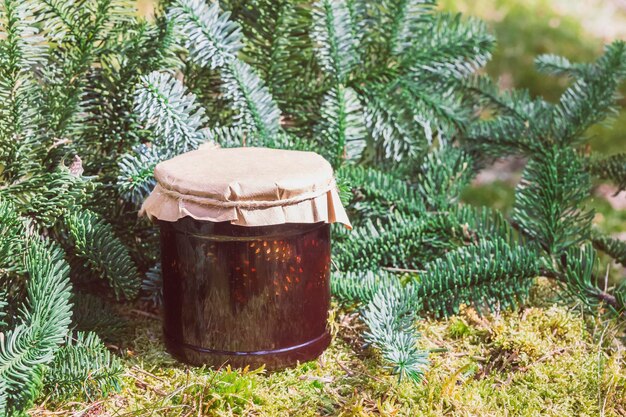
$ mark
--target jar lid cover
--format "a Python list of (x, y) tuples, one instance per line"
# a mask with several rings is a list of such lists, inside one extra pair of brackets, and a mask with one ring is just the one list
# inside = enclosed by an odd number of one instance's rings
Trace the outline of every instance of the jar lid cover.
[(235, 225), (257, 226), (293, 223), (339, 222), (351, 227), (347, 216), (339, 198), (331, 165), (317, 153), (263, 148), (246, 147), (242, 148), (203, 148), (180, 155), (158, 164), (153, 172), (158, 183), (141, 208), (140, 215), (146, 214), (149, 218), (173, 222), (187, 216), (200, 220), (216, 222), (229, 221)]

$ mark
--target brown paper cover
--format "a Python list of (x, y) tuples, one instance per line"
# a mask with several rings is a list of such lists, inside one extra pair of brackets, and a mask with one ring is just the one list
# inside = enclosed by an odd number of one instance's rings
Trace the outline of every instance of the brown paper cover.
[(293, 223), (339, 222), (350, 228), (350, 222), (339, 198), (330, 164), (317, 153), (247, 147), (243, 148), (205, 148), (183, 154), (158, 164), (155, 170), (156, 186), (141, 208), (140, 215), (146, 215), (150, 218), (172, 222), (187, 216), (200, 220), (215, 222), (229, 221), (234, 225), (257, 226)]

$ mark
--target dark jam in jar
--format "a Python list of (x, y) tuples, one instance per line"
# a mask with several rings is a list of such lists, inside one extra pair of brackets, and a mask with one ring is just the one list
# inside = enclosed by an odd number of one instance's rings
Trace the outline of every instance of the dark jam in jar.
[(226, 222), (216, 223), (196, 220), (187, 217), (173, 223), (160, 221), (164, 304), (164, 332), (167, 349), (179, 360), (194, 365), (206, 364), (217, 367), (228, 363), (235, 367), (266, 365), (270, 369), (281, 368), (316, 358), (328, 345), (331, 339), (327, 328), (327, 317), (330, 299), (329, 279), (330, 273), (330, 225), (325, 223), (307, 224), (286, 224), (256, 227), (238, 226)]

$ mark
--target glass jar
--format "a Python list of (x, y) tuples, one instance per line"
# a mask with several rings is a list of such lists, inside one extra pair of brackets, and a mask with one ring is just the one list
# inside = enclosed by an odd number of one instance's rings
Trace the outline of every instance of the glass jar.
[(185, 217), (174, 222), (160, 221), (164, 304), (164, 335), (167, 348), (179, 360), (195, 365), (206, 364), (218, 367), (228, 363), (235, 367), (266, 365), (270, 369), (280, 368), (316, 358), (330, 343), (330, 335), (326, 324), (330, 298), (330, 224), (323, 222), (310, 224), (292, 223), (255, 227), (234, 225), (229, 222), (200, 221)]

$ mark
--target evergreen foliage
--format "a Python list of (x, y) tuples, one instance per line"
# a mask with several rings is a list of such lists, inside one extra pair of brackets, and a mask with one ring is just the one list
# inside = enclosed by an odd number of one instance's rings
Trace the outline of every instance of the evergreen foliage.
[(418, 295), (424, 305), (424, 311), (439, 316), (445, 316), (459, 313), (459, 306), (472, 304), (481, 309), (493, 310), (503, 308), (517, 308), (526, 300), (533, 278), (538, 275), (538, 259), (531, 249), (521, 246), (511, 246), (501, 239), (481, 240), (477, 243), (451, 251), (426, 265), (423, 273), (419, 274)]
[(613, 238), (599, 234), (594, 234), (592, 240), (594, 248), (607, 254), (611, 257), (617, 262), (626, 267), (626, 242)]
[(57, 350), (52, 363), (46, 374), (46, 384), (52, 395), (57, 399), (80, 392), (86, 398), (95, 398), (120, 390), (120, 377), (123, 371), (121, 361), (106, 348), (95, 333), (76, 332), (75, 338), (68, 338), (64, 346)]
[(201, 144), (208, 139), (207, 129), (202, 127), (206, 120), (203, 109), (196, 104), (194, 95), (186, 93), (182, 83), (166, 73), (154, 72), (141, 78), (140, 84), (135, 93), (135, 112), (139, 122), (143, 123), (145, 128), (151, 130), (154, 140), (148, 145), (141, 145), (135, 148), (134, 153), (125, 154), (119, 161), (120, 173), (118, 181), (122, 195), (131, 202), (139, 206), (154, 186), (153, 171), (158, 162), (197, 148)]
[(590, 170), (591, 174), (598, 178), (611, 181), (618, 187), (617, 192), (626, 190), (626, 153), (621, 153), (605, 158), (599, 158), (591, 161), (590, 166)]
[(590, 229), (593, 212), (583, 208), (584, 200), (589, 196), (591, 187), (589, 175), (583, 168), (583, 163), (575, 152), (569, 148), (546, 150), (545, 155), (540, 154), (529, 162), (525, 170), (524, 175), (516, 191), (516, 199), (512, 219), (521, 230), (544, 248), (549, 254), (558, 254), (570, 247), (579, 245), (583, 241), (589, 239)]
[(109, 301), (103, 298), (93, 294), (80, 292), (75, 292), (71, 300), (73, 305), (72, 327), (75, 331), (87, 334), (94, 333), (101, 339), (106, 342), (116, 342), (127, 333), (129, 326), (128, 320), (124, 317), (120, 315), (114, 305)]
[(362, 318), (368, 329), (364, 335), (365, 341), (380, 349), (383, 358), (400, 378), (408, 378), (414, 381), (420, 381), (428, 365), (428, 352), (418, 348), (419, 333), (414, 330), (416, 316), (419, 309), (415, 304), (417, 298), (412, 290), (411, 286), (400, 287), (396, 284), (390, 283), (374, 293), (373, 297), (362, 309)]
[[(158, 306), (160, 299), (160, 272), (156, 234), (147, 222), (135, 219), (137, 209), (154, 185), (153, 170), (157, 162), (202, 146), (264, 146), (317, 151), (332, 162), (355, 228), (351, 233), (337, 228), (334, 234), (332, 291), (341, 302), (358, 309), (366, 328), (364, 340), (380, 352), (383, 364), (402, 377), (419, 383), (428, 365), (428, 351), (421, 349), (415, 322), (420, 316), (450, 316), (466, 304), (482, 311), (519, 307), (526, 301), (535, 276), (547, 276), (588, 306), (608, 305), (616, 314), (624, 313), (626, 285), (607, 289), (598, 275), (597, 249), (625, 264), (624, 242), (591, 231), (593, 212), (585, 207), (593, 178), (608, 180), (624, 190), (624, 154), (599, 159), (587, 153), (585, 131), (613, 113), (617, 88), (626, 75), (626, 43), (614, 42), (596, 62), (580, 64), (555, 56), (538, 57), (537, 66), (543, 72), (569, 77), (572, 83), (555, 105), (522, 91), (500, 91), (492, 80), (475, 73), (489, 60), (494, 41), (482, 22), (437, 11), (435, 0), (337, 0), (165, 1), (153, 21), (138, 19), (131, 0), (0, 0), (0, 411), (0, 415), (20, 415), (45, 391), (61, 398), (84, 388), (91, 398), (119, 389), (121, 365), (99, 340), (120, 329), (106, 300), (88, 294), (105, 281), (117, 298), (133, 299), (138, 293)], [(479, 171), (494, 159), (512, 155), (528, 157), (511, 219), (494, 210), (463, 205), (459, 195)], [(98, 319), (88, 314), (95, 309), (106, 311)], [(70, 280), (82, 291), (73, 293)]]
[(89, 210), (68, 214), (67, 224), (69, 239), (73, 246), (74, 255), (83, 260), (88, 268), (96, 273), (101, 277), (108, 280), (115, 293), (116, 297), (120, 298), (133, 299), (138, 293), (140, 281), (137, 270), (128, 252), (119, 239), (114, 234), (111, 226), (96, 214)]
[[(102, 276), (112, 283), (117, 294), (130, 298), (136, 295), (140, 282), (139, 274), (128, 249), (118, 237), (119, 230), (109, 223), (117, 209), (117, 199), (104, 197), (110, 192), (118, 155), (140, 144), (145, 133), (140, 130), (131, 106), (134, 86), (143, 74), (176, 65), (170, 24), (162, 19), (151, 23), (137, 20), (134, 0), (71, 1), (51, 0), (7, 0), (0, 2), (0, 175), (0, 270), (2, 322), (0, 340), (0, 415), (22, 415), (38, 397), (43, 387), (49, 385), (47, 379), (56, 354), (66, 343), (72, 317), (70, 265), (73, 279), (82, 280)], [(90, 347), (99, 349), (101, 358), (106, 349), (94, 336), (88, 336)], [(98, 357), (83, 354), (83, 365), (97, 364)], [(65, 389), (59, 379), (55, 389)], [(120, 376), (112, 373), (112, 378), (118, 380)]]
[[(0, 392), (0, 397), (4, 397), (6, 411), (10, 414), (19, 412), (29, 407), (41, 388), (45, 366), (52, 361), (55, 351), (63, 341), (69, 327), (71, 315), (69, 272), (69, 267), (63, 258), (63, 253), (60, 248), (35, 236), (26, 243), (26, 252), (21, 261), (29, 278), (26, 287), (26, 298), (23, 305), (18, 308), (15, 326), (3, 333), (3, 337), (0, 341), (0, 380), (4, 382), (4, 392)], [(3, 266), (12, 261), (3, 254), (2, 261)], [(19, 235), (13, 235), (13, 239), (19, 239)], [(3, 211), (8, 206), (2, 206)]]

